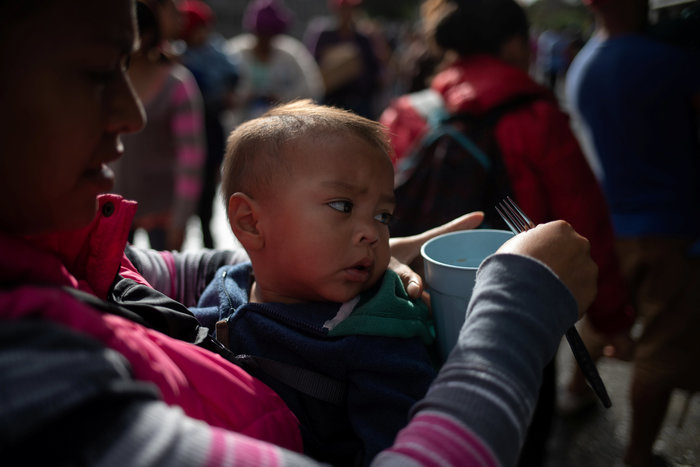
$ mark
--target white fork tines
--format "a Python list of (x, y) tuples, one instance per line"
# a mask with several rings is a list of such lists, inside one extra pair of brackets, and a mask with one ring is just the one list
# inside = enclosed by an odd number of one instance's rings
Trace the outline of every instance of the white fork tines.
[(517, 205), (510, 197), (507, 197), (495, 207), (498, 213), (511, 230), (516, 234), (530, 229), (535, 227), (535, 224), (529, 218)]

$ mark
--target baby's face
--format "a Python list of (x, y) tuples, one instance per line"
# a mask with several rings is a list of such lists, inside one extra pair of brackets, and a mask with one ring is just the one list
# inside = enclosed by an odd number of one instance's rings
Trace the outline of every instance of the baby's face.
[(375, 284), (386, 270), (390, 257), (388, 224), (394, 209), (393, 180), (393, 168), (387, 155), (366, 141), (353, 135), (344, 135), (303, 141), (286, 150), (292, 173), (283, 172), (276, 177), (272, 193), (259, 200), (263, 208), (263, 224), (266, 234), (264, 256), (256, 265), (256, 285), (263, 301), (287, 302), (312, 301), (345, 302)]

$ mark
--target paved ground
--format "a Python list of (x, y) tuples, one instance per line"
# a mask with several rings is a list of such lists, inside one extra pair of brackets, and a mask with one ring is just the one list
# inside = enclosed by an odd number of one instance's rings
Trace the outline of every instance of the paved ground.
[[(608, 410), (599, 405), (595, 410), (574, 418), (558, 418), (555, 423), (554, 434), (551, 444), (550, 459), (546, 467), (615, 467), (622, 466), (621, 459), (630, 422), (630, 415), (627, 400), (627, 391), (630, 375), (630, 367), (628, 363), (611, 360), (604, 360), (599, 365), (599, 369), (614, 405)], [(700, 466), (700, 393), (691, 398), (683, 424), (679, 426), (687, 400), (686, 393), (677, 391), (673, 396), (668, 414), (655, 448), (677, 467)], [(562, 380), (571, 364), (572, 357), (568, 348), (562, 346), (559, 353), (558, 364), (559, 376)]]
[[(575, 418), (558, 418), (555, 422), (547, 467), (622, 467), (621, 459), (630, 422), (629, 408), (627, 402), (627, 390), (630, 374), (630, 367), (628, 363), (604, 359), (598, 366), (614, 405), (608, 410), (599, 405), (595, 410)], [(700, 393), (691, 399), (684, 424), (678, 427), (686, 400), (685, 393), (675, 393), (668, 415), (656, 446), (677, 467), (700, 467)], [(217, 248), (231, 247), (236, 241), (229, 229), (222, 206), (218, 201), (215, 205), (212, 231)], [(201, 233), (198, 221), (192, 220), (189, 225), (184, 249), (202, 248)], [(573, 358), (567, 346), (563, 344), (558, 356), (558, 373), (560, 380), (564, 379), (571, 366)], [(143, 235), (137, 234), (135, 243), (144, 245), (147, 241)]]

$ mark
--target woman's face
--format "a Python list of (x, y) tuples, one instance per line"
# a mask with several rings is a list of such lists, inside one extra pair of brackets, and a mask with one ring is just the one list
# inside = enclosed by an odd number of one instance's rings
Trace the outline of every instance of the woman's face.
[(112, 189), (113, 177), (106, 164), (122, 156), (120, 133), (138, 131), (144, 124), (143, 110), (135, 95), (126, 73), (127, 58), (134, 48), (135, 28), (132, 0), (75, 0), (71, 2), (60, 0), (47, 0), (38, 7), (18, 18), (7, 17), (7, 12), (0, 9), (6, 23), (0, 32), (0, 56), (4, 69), (0, 76), (0, 100), (3, 110), (0, 114), (0, 230), (14, 234), (35, 234), (76, 228), (85, 225), (94, 217), (97, 195)]
[(164, 0), (159, 2), (158, 3), (158, 15), (162, 38), (166, 40), (174, 40), (179, 38), (182, 30), (183, 20), (182, 15), (178, 7), (181, 2), (180, 0)]

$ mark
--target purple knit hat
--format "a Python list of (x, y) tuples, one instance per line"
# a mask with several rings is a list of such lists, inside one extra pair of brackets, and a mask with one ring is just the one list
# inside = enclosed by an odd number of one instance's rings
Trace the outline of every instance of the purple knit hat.
[(288, 28), (292, 21), (292, 14), (284, 5), (275, 0), (252, 0), (249, 4), (245, 12), (243, 19), (243, 26), (246, 31), (264, 35), (274, 35), (284, 33)]

